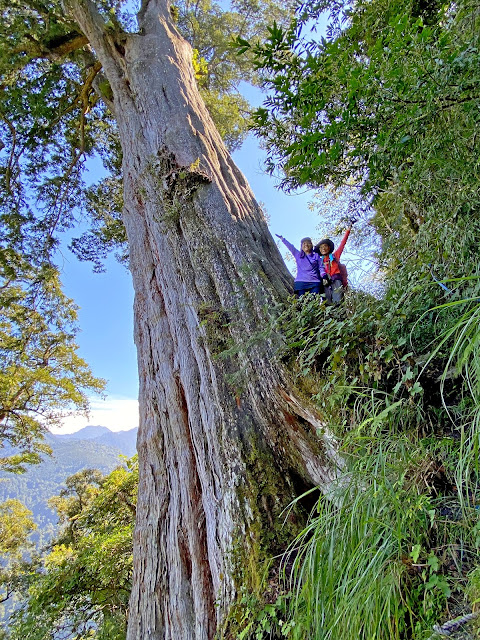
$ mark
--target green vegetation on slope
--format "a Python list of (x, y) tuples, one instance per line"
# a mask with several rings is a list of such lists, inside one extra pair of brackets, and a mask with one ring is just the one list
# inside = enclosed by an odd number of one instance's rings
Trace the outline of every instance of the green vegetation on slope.
[[(289, 362), (306, 397), (312, 400), (338, 440), (346, 463), (337, 487), (318, 500), (309, 524), (284, 558), (284, 583), (277, 603), (266, 591), (264, 603), (243, 600), (251, 616), (241, 638), (275, 637), (322, 640), (423, 639), (435, 637), (433, 627), (476, 608), (479, 595), (480, 535), (478, 470), (480, 395), (480, 277), (478, 245), (480, 234), (480, 186), (477, 135), (480, 123), (480, 15), (477, 2), (372, 0), (357, 2), (304, 2), (290, 31), (273, 26), (269, 41), (258, 47), (239, 40), (240, 50), (253, 49), (271, 95), (256, 115), (256, 130), (268, 149), (272, 171), (282, 167), (286, 189), (300, 185), (322, 186), (351, 198), (350, 207), (362, 211), (363, 237), (380, 240), (376, 259), (382, 292), (376, 297), (352, 291), (342, 308), (324, 308), (314, 299), (292, 301), (279, 311), (277, 326), (285, 336), (284, 359)], [(310, 41), (306, 24), (325, 10), (331, 13), (327, 38)], [(470, 623), (462, 637), (474, 637), (476, 623)]]
[(42, 555), (34, 555), (31, 561), (13, 565), (11, 570), (0, 574), (1, 583), (6, 592), (14, 591), (17, 598), (15, 611), (11, 615), (6, 633), (9, 638), (27, 640), (45, 640), (52, 637), (99, 638), (117, 640), (125, 638), (129, 594), (131, 587), (133, 531), (138, 480), (138, 463), (135, 457), (105, 476), (96, 470), (84, 470), (69, 477), (60, 495), (51, 499), (51, 506), (56, 509), (62, 529)]
[[(351, 292), (343, 309), (322, 308), (317, 300), (293, 301), (280, 318), (288, 340), (284, 354), (298, 374), (298, 383), (316, 403), (326, 422), (334, 431), (344, 453), (346, 468), (329, 496), (320, 498), (305, 532), (295, 542), (285, 560), (286, 587), (293, 590), (290, 615), (299, 634), (288, 637), (327, 639), (360, 638), (430, 638), (433, 625), (471, 611), (479, 594), (471, 579), (480, 563), (480, 520), (478, 508), (479, 380), (476, 371), (479, 353), (478, 300), (457, 304), (457, 320), (450, 305), (436, 311), (444, 316), (438, 335), (429, 352), (417, 350), (412, 335), (413, 322), (404, 325), (405, 335), (400, 337), (395, 323), (388, 323), (387, 302)], [(418, 319), (427, 311), (418, 304)], [(467, 322), (471, 330), (468, 340), (464, 339)]]

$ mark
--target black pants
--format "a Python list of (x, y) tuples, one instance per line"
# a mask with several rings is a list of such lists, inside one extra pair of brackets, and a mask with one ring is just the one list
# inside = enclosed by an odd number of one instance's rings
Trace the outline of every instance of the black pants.
[(300, 282), (294, 281), (294, 291), (296, 296), (300, 297), (305, 294), (308, 293), (318, 294), (323, 293), (323, 284), (320, 282)]

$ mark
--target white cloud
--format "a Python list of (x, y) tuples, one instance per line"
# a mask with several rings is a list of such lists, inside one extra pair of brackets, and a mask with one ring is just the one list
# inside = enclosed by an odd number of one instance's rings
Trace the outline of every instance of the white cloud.
[(63, 426), (58, 428), (52, 429), (52, 433), (73, 433), (89, 425), (100, 426), (106, 427), (113, 431), (120, 431), (132, 429), (138, 426), (139, 421), (138, 412), (138, 400), (130, 398), (121, 398), (109, 397), (105, 400), (91, 399), (90, 404), (91, 405), (90, 414), (88, 418), (79, 414), (66, 417), (63, 421)]

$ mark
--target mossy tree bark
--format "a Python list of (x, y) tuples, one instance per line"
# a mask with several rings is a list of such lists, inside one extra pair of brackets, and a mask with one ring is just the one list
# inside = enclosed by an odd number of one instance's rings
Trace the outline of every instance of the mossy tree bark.
[[(199, 96), (191, 63), (192, 51), (173, 26), (167, 0), (144, 0), (139, 16), (140, 35), (109, 32), (90, 0), (66, 0), (66, 5), (97, 54), (114, 93), (110, 103), (118, 124), (123, 149), (124, 217), (130, 248), (130, 264), (135, 290), (135, 330), (140, 380), (140, 426), (138, 442), (140, 481), (134, 552), (134, 581), (129, 618), (129, 640), (144, 638), (207, 640), (219, 632), (242, 582), (254, 587), (256, 561), (278, 547), (279, 513), (302, 488), (318, 483), (327, 488), (336, 472), (337, 456), (327, 435), (318, 436), (319, 420), (296, 400), (286, 375), (273, 358), (273, 337), (248, 345), (248, 337), (264, 326), (270, 305), (286, 296), (292, 282), (247, 182), (231, 160)], [(228, 358), (215, 357), (233, 344), (237, 347)]]

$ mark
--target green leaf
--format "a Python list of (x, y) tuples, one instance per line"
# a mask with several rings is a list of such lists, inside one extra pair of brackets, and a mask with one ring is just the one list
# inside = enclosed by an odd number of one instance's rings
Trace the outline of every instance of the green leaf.
[(418, 544), (417, 544), (412, 547), (410, 554), (410, 556), (415, 564), (416, 563), (417, 563), (421, 552), (422, 550), (422, 546)]
[(431, 570), (435, 572), (439, 570), (440, 566), (440, 562), (438, 558), (433, 554), (429, 554), (429, 555), (427, 559), (427, 564), (431, 569)]

